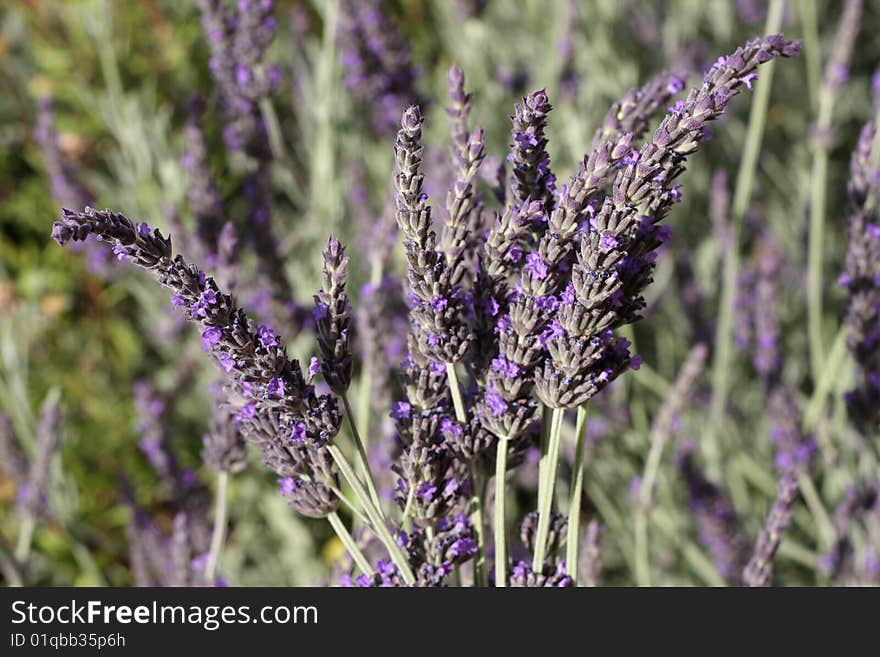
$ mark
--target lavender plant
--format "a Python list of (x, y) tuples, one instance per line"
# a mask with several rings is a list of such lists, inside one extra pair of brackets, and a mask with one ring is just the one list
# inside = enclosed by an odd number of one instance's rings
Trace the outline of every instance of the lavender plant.
[[(204, 172), (198, 128), (191, 123), (187, 157), (194, 183), (190, 201), (202, 229), (196, 254), (219, 275), (210, 275), (172, 249), (171, 237), (110, 210), (63, 210), (51, 233), (60, 245), (95, 238), (110, 245), (117, 258), (136, 264), (172, 292), (171, 301), (199, 331), (203, 347), (217, 368), (221, 395), (205, 445), (205, 461), (222, 474), (239, 470), (243, 462), (241, 438), (259, 450), (293, 510), (308, 517), (327, 518), (360, 574), (346, 573), (347, 582), (363, 586), (436, 586), (455, 582), (502, 586), (568, 586), (578, 583), (579, 545), (585, 544), (583, 582), (595, 585), (599, 579), (599, 526), (591, 522), (583, 542), (580, 533), (588, 401), (641, 360), (618, 332), (642, 317), (659, 250), (670, 234), (661, 222), (682, 197), (680, 178), (687, 160), (709, 136), (708, 123), (721, 117), (761, 63), (798, 54), (798, 44), (775, 35), (751, 41), (713, 64), (700, 86), (672, 105), (652, 135), (640, 144), (653, 116), (684, 88), (681, 78), (666, 73), (627, 93), (607, 114), (577, 172), (558, 187), (548, 156), (546, 131), (551, 105), (544, 90), (527, 95), (514, 109), (510, 186), (502, 209), (488, 211), (478, 184), (487, 149), (484, 132), (470, 125), (471, 98), (458, 68), (449, 73), (452, 182), (437, 223), (425, 189), (423, 116), (417, 104), (404, 110), (394, 145), (394, 214), (407, 261), (406, 297), (409, 322), (400, 394), (391, 409), (400, 451), (392, 467), (397, 477), (393, 509), (382, 502), (361, 432), (372, 428), (355, 416), (347, 395), (356, 373), (353, 311), (348, 293), (348, 260), (341, 242), (331, 237), (324, 250), (322, 283), (314, 304), (317, 352), (306, 371), (288, 353), (282, 337), (270, 324), (253, 321), (230, 292), (233, 281), (222, 275), (221, 237), (225, 229), (216, 190)], [(259, 106), (276, 82), (262, 59), (273, 29), (270, 3), (242, 2), (234, 12), (207, 0), (200, 5), (212, 49), (212, 68), (227, 114), (227, 146), (246, 153), (256, 167), (246, 182), (263, 277), (278, 305), (287, 307), (292, 299), (269, 228), (266, 176), (271, 150)], [(181, 504), (171, 534), (157, 537), (147, 518), (135, 508), (132, 559), (143, 582), (213, 582), (224, 514), (217, 511), (210, 545), (194, 540), (197, 511)], [(527, 510), (520, 532), (530, 559), (508, 558), (507, 477), (541, 436), (537, 511)], [(576, 409), (573, 485), (567, 515), (553, 511), (566, 409)], [(149, 444), (152, 458), (170, 482), (178, 478), (159, 434)], [(339, 509), (351, 514), (371, 539), (370, 559), (344, 522)], [(684, 398), (706, 353), (700, 347), (689, 360), (678, 397)], [(158, 577), (149, 565), (150, 543), (161, 546), (171, 571)], [(344, 414), (357, 458), (358, 474), (340, 436)], [(768, 563), (775, 548), (760, 546), (760, 564)], [(494, 471), (494, 497), (487, 487)], [(668, 418), (657, 429), (669, 433)], [(396, 86), (386, 96), (398, 99)]]

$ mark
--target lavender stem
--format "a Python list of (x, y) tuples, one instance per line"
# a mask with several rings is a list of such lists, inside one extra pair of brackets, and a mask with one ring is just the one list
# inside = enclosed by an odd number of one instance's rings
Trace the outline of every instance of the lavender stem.
[[(485, 562), (484, 536), (483, 525), (482, 498), (478, 484), (478, 474), (475, 463), (471, 463), (471, 472), (472, 486), (473, 492), (471, 502), (472, 507), (471, 514), (471, 520), (476, 532), (478, 551), (474, 564), (474, 574), (475, 586), (485, 582), (486, 574), (484, 566)], [(467, 426), (467, 418), (454, 363), (445, 363), (448, 381), (457, 420), (461, 426)]]
[(495, 568), (495, 587), (506, 587), (506, 567), (507, 563), (506, 542), (506, 479), (508, 440), (499, 438), (497, 442), (496, 453), (495, 486), (494, 524)]
[(587, 412), (586, 405), (578, 406), (575, 433), (576, 438), (575, 455), (575, 461), (573, 469), (573, 477), (568, 514), (566, 552), (566, 561), (567, 571), (575, 586), (577, 586), (580, 541), (579, 536), (579, 525), (583, 490), (584, 468), (584, 452), (586, 441), (586, 434)]
[(223, 470), (218, 473), (217, 482), (217, 489), (215, 497), (215, 506), (214, 523), (211, 541), (205, 569), (205, 579), (208, 585), (212, 585), (215, 580), (216, 572), (224, 542), (227, 522), (227, 506), (229, 475), (228, 471)]
[(822, 296), (823, 274), (822, 270), (827, 179), (831, 130), (834, 105), (842, 84), (836, 77), (842, 69), (847, 68), (856, 35), (858, 31), (861, 8), (861, 0), (849, 0), (844, 7), (832, 49), (819, 90), (817, 122), (815, 128), (816, 139), (810, 183), (807, 290), (808, 332), (810, 364), (810, 370), (814, 381), (820, 377), (823, 364), (824, 345), (822, 325), (823, 300)]
[[(771, 61), (766, 63), (755, 85), (754, 97), (751, 105), (746, 137), (736, 181), (733, 205), (731, 210), (730, 245), (724, 258), (722, 287), (715, 338), (715, 350), (712, 369), (712, 393), (709, 420), (703, 442), (705, 456), (710, 474), (717, 475), (720, 469), (720, 457), (716, 434), (726, 409), (733, 344), (733, 320), (739, 265), (739, 243), (742, 224), (750, 202), (755, 173), (765, 127), (775, 63)], [(764, 34), (773, 34), (779, 31), (785, 2), (781, 0), (773, 0), (768, 10)]]
[(12, 552), (4, 539), (0, 536), (0, 567), (9, 587), (13, 587), (17, 588), (24, 586), (24, 579), (18, 565)]
[(380, 512), (374, 506), (364, 486), (339, 448), (334, 444), (328, 444), (327, 449), (339, 469), (341, 474), (353, 491), (358, 501), (370, 519), (371, 525), (377, 536), (387, 549), (391, 558), (407, 585), (412, 586), (415, 582), (415, 578), (405, 557), (389, 531)]
[(358, 452), (362, 473), (371, 499), (383, 521), (385, 519), (382, 510), (375, 482), (370, 469), (366, 450), (357, 427), (351, 406), (349, 402), (347, 393), (341, 395), (345, 411), (352, 433), (352, 437)]
[(353, 538), (335, 511), (326, 516), (337, 535), (362, 573), (368, 576), (373, 572), (372, 568)]
[(547, 450), (547, 459), (542, 486), (539, 492), (538, 526), (535, 541), (535, 550), (532, 567), (534, 572), (542, 572), (543, 569), (553, 496), (555, 485), (561, 438), (561, 432), (565, 408), (553, 408), (552, 412), (550, 429)]
[(18, 538), (14, 554), (15, 560), (18, 564), (25, 564), (29, 559), (32, 543), (33, 534), (36, 526), (36, 519), (32, 513), (25, 513), (21, 520)]

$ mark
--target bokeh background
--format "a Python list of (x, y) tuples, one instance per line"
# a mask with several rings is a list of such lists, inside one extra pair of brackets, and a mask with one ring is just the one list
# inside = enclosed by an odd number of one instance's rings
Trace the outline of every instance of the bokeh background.
[[(213, 484), (198, 455), (208, 420), (210, 371), (195, 334), (164, 341), (160, 325), (168, 296), (140, 273), (110, 262), (104, 272), (49, 239), (59, 207), (36, 134), (39, 98), (52, 96), (61, 157), (97, 207), (110, 207), (165, 229), (190, 224), (182, 134), (194, 95), (215, 98), (198, 7), (190, 0), (6, 0), (0, 10), (0, 404), (24, 453), (34, 451), (41, 406), (47, 398), (60, 400), (63, 416), (60, 450), (53, 461), (48, 516), (35, 530), (30, 568), (36, 584), (131, 585), (128, 494), (167, 531), (172, 520), (167, 491), (140, 448), (141, 432), (134, 399), (136, 382), (147, 380), (170, 394), (161, 414), (182, 464)], [(715, 58), (763, 31), (769, 3), (743, 1), (529, 0), (491, 1), (399, 0), (381, 5), (409, 47), (427, 117), (426, 140), (441, 162), (448, 147), (446, 75), (453, 62), (463, 68), (474, 97), (474, 121), (486, 129), (490, 154), (505, 158), (514, 103), (529, 91), (545, 87), (554, 105), (547, 132), (553, 167), (562, 180), (572, 173), (611, 102), (664, 68), (683, 73), (692, 85)], [(823, 332), (829, 358), (845, 313), (845, 294), (836, 284), (846, 251), (846, 185), (849, 157), (861, 126), (872, 115), (871, 78), (880, 60), (880, 3), (866, 1), (854, 51), (824, 140), (815, 132), (821, 78), (844, 3), (808, 0), (787, 3), (782, 20), (785, 37), (806, 39), (801, 57), (777, 63), (754, 184), (738, 247), (745, 263), (752, 257), (751, 238), (760, 227), (776, 235), (785, 257), (778, 303), (785, 380), (791, 384), (801, 413), (807, 413), (820, 450), (810, 472), (825, 525), (814, 507), (799, 503), (776, 565), (779, 584), (830, 583), (820, 564), (831, 545), (827, 529), (848, 486), (877, 483), (877, 462), (847, 420), (841, 396), (851, 382), (852, 364), (840, 349), (822, 386), (808, 373), (806, 299), (807, 230), (816, 144), (828, 147)], [(348, 244), (353, 262), (353, 291), (370, 276), (357, 216), (380, 212), (391, 184), (392, 138), (374, 129), (367, 118), (371, 110), (346, 83), (346, 63), (338, 35), (346, 9), (333, 0), (276, 0), (277, 33), (267, 59), (280, 68), (283, 82), (271, 100), (288, 156), (273, 163), (274, 216), (299, 303), (308, 303), (320, 280), (320, 248), (331, 232)], [(684, 201), (669, 218), (674, 233), (649, 292), (649, 314), (632, 336), (647, 366), (613, 385), (592, 417), (598, 438), (587, 471), (588, 507), (606, 526), (603, 559), (606, 584), (633, 584), (633, 483), (644, 467), (651, 427), (702, 322), (711, 337), (719, 314), (726, 227), (710, 219), (714, 177), (735, 188), (752, 97), (741, 96), (684, 176)], [(765, 397), (749, 356), (734, 346), (729, 367), (701, 377), (691, 400), (675, 422), (674, 441), (701, 440), (709, 423), (723, 454), (708, 471), (737, 511), (744, 539), (751, 543), (775, 494), (776, 476)], [(223, 574), (233, 584), (305, 585), (327, 581), (342, 548), (324, 523), (296, 518), (255, 456), (253, 466), (233, 478)], [(723, 584), (697, 526), (671, 446), (663, 455), (650, 534), (655, 584)], [(211, 161), (224, 195), (236, 197), (218, 118), (205, 119)], [(19, 530), (14, 476), (0, 476), (0, 536), (11, 546)], [(867, 518), (856, 535), (857, 556), (868, 560), (878, 519)], [(720, 378), (730, 393), (721, 417), (711, 417), (710, 398)], [(306, 360), (315, 348), (306, 334), (290, 350)], [(240, 198), (228, 211), (246, 217), (245, 203)]]

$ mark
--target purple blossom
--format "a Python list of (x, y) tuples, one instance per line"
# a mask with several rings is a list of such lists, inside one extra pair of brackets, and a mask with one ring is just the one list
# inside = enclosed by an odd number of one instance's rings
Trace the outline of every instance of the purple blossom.
[(235, 365), (235, 359), (229, 354), (224, 352), (220, 355), (219, 360), (220, 365), (223, 370), (228, 373), (234, 369)]
[(277, 336), (271, 328), (265, 325), (259, 325), (257, 331), (260, 343), (263, 347), (267, 349), (278, 345)]
[(410, 418), (412, 409), (411, 404), (405, 401), (401, 401), (396, 403), (392, 406), (391, 417), (396, 420), (400, 420)]
[(300, 421), (300, 422), (295, 423), (291, 431), (290, 439), (293, 443), (298, 445), (303, 443), (307, 436), (306, 426), (304, 422)]
[(282, 478), (278, 478), (277, 481), (280, 493), (284, 496), (290, 496), (297, 490), (298, 486), (297, 481), (292, 477), (286, 477)]
[(506, 413), (508, 409), (508, 405), (497, 391), (493, 390), (489, 390), (486, 395), (486, 402), (493, 414), (493, 415), (498, 416)]
[(508, 360), (504, 356), (500, 355), (492, 360), (491, 364), (494, 371), (509, 379), (514, 379), (519, 375), (520, 369), (518, 365)]
[(272, 378), (268, 383), (266, 389), (268, 394), (279, 397), (283, 397), (285, 393), (284, 383), (282, 379), (276, 378)]
[(538, 280), (542, 280), (546, 278), (548, 273), (548, 269), (547, 264), (543, 261), (538, 253), (533, 252), (526, 255), (526, 268), (531, 272), (533, 277)]
[(438, 295), (433, 298), (431, 302), (431, 307), (435, 312), (442, 313), (447, 307), (449, 303), (445, 297)]
[(209, 350), (221, 340), (222, 334), (218, 328), (213, 326), (204, 330), (201, 335), (203, 347), (204, 350)]
[(256, 415), (256, 406), (253, 402), (249, 402), (242, 407), (236, 414), (234, 418), (234, 423), (240, 423), (247, 420), (253, 419)]

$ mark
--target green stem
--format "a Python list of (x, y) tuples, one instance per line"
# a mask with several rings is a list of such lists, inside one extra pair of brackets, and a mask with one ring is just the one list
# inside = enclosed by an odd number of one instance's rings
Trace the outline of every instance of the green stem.
[(210, 586), (214, 581), (224, 541), (227, 522), (227, 506), (229, 473), (221, 470), (218, 474), (217, 483), (217, 490), (215, 498), (215, 510), (213, 531), (207, 560), (205, 568), (205, 581)]
[(359, 455), (360, 468), (365, 481), (371, 499), (383, 520), (384, 518), (376, 486), (369, 465), (368, 458), (364, 444), (360, 436), (351, 406), (349, 402), (347, 394), (343, 394), (342, 399), (345, 411), (352, 433), (352, 437)]
[(365, 526), (370, 527), (370, 521), (348, 497), (337, 487), (327, 482), (326, 484), (330, 489), (349, 509), (355, 518)]
[(32, 543), (33, 534), (36, 526), (36, 519), (32, 514), (28, 513), (22, 518), (16, 548), (14, 553), (15, 561), (19, 564), (25, 564), (29, 559)]
[(377, 536), (384, 545), (406, 584), (412, 586), (416, 581), (407, 560), (389, 531), (381, 514), (371, 501), (369, 494), (338, 446), (330, 444), (327, 448), (342, 475), (356, 496), (358, 502), (365, 511)]
[[(733, 317), (739, 266), (739, 243), (742, 224), (751, 199), (756, 169), (765, 127), (767, 112), (775, 67), (773, 62), (768, 62), (762, 69), (762, 73), (755, 85), (755, 92), (751, 107), (745, 142), (736, 181), (731, 216), (730, 241), (724, 259), (721, 294), (715, 338), (715, 350), (712, 373), (712, 393), (710, 405), (710, 418), (706, 426), (703, 444), (709, 471), (716, 474), (720, 471), (720, 450), (716, 433), (724, 417), (729, 387), (733, 346)], [(764, 34), (778, 33), (781, 24), (785, 0), (772, 0), (768, 12)]]
[(551, 420), (551, 409), (541, 402), (542, 413), (540, 443), (540, 458), (538, 468), (538, 498), (537, 503), (539, 509), (542, 503), (543, 483), (546, 476), (547, 462), (547, 453)]
[(826, 190), (828, 163), (828, 137), (832, 123), (833, 109), (836, 96), (834, 88), (827, 84), (821, 82), (818, 92), (818, 114), (815, 128), (817, 137), (814, 147), (810, 186), (807, 290), (808, 332), (811, 373), (814, 381), (818, 381), (822, 371), (824, 349), (822, 320), (823, 302), (822, 298), (824, 229), (826, 202)]
[(494, 519), (495, 573), (495, 587), (506, 587), (506, 567), (507, 563), (506, 542), (506, 481), (507, 459), (507, 439), (498, 438), (496, 453), (495, 486)]
[(579, 529), (584, 475), (584, 455), (586, 440), (587, 411), (585, 405), (578, 406), (575, 433), (576, 439), (573, 477), (568, 514), (566, 549), (566, 563), (567, 571), (576, 587), (578, 579), (578, 565), (580, 541), (580, 533)]
[(648, 550), (648, 524), (652, 494), (666, 440), (663, 433), (652, 434), (652, 440), (648, 457), (645, 466), (639, 491), (639, 497), (637, 507), (635, 511), (635, 561), (637, 586), (651, 587), (650, 570), (650, 564)]
[(463, 401), (455, 367), (453, 363), (445, 363), (449, 387), (452, 398), (457, 421), (464, 426), (466, 426), (467, 420)]
[(807, 71), (807, 79), (811, 108), (816, 111), (818, 104), (818, 97), (821, 80), (821, 67), (820, 48), (817, 15), (816, 0), (800, 0), (796, 4), (800, 10), (803, 32), (804, 51)]
[(798, 484), (802, 495), (816, 525), (821, 545), (824, 552), (830, 549), (834, 540), (835, 532), (833, 524), (827, 511), (824, 506), (812, 480), (808, 473), (804, 471), (797, 471)]
[(475, 586), (487, 586), (487, 574), (485, 568), (485, 552), (483, 548), (485, 542), (482, 505), (482, 496), (480, 492), (484, 490), (484, 486), (479, 480), (479, 474), (477, 470), (476, 462), (471, 462), (470, 467), (473, 488), (471, 522), (474, 528), (478, 547), (478, 552), (474, 561), (474, 580)]
[(335, 511), (329, 514), (327, 518), (337, 535), (362, 573), (367, 575), (371, 575), (373, 571), (369, 563), (338, 515)]
[(559, 455), (559, 451), (564, 413), (564, 408), (554, 408), (552, 412), (547, 454), (547, 461), (544, 476), (543, 485), (539, 491), (540, 502), (539, 507), (538, 525), (535, 540), (535, 549), (533, 561), (533, 571), (538, 574), (543, 568), (546, 550), (546, 545), (550, 522), (550, 517)]
[(0, 568), (6, 578), (9, 587), (22, 587), (24, 584), (24, 578), (18, 566), (10, 548), (2, 537), (0, 537)]
[[(484, 565), (485, 559), (482, 500), (478, 478), (478, 474), (475, 461), (471, 466), (472, 491), (471, 508), (471, 520), (476, 532), (478, 552), (474, 562), (474, 570), (475, 586), (484, 585), (486, 576)], [(463, 427), (467, 427), (467, 417), (456, 371), (453, 363), (445, 363), (449, 388), (452, 398), (457, 421)]]

